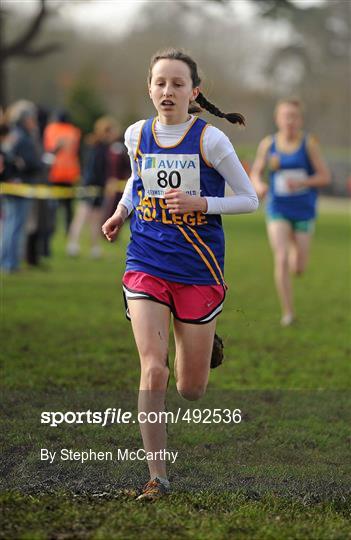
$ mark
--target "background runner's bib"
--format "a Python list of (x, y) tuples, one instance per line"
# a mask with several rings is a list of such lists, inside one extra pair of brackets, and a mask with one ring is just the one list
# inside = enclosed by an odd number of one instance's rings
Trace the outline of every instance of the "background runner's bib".
[(198, 154), (169, 154), (143, 154), (142, 161), (141, 177), (145, 193), (144, 195), (149, 197), (164, 198), (166, 191), (172, 188), (178, 188), (190, 195), (200, 196), (200, 163)]
[(268, 153), (269, 163), (273, 157), (274, 161), (278, 162), (278, 168), (275, 167), (270, 170), (270, 183), (266, 209), (268, 215), (279, 214), (289, 220), (305, 220), (314, 219), (316, 212), (317, 189), (313, 187), (302, 188), (301, 190), (291, 192), (288, 190), (287, 183), (288, 178), (299, 180), (305, 179), (314, 174), (314, 169), (308, 155), (307, 146), (306, 135), (304, 135), (300, 145), (294, 152), (289, 153), (285, 153), (279, 150), (276, 143), (276, 137), (273, 136), (272, 144)]
[(307, 178), (307, 174), (305, 169), (284, 169), (276, 172), (275, 179), (275, 191), (276, 195), (281, 196), (290, 196), (299, 193), (306, 192), (307, 190), (306, 186), (301, 186), (301, 187), (292, 191), (289, 190), (288, 183), (287, 181), (290, 179), (296, 182), (303, 182)]

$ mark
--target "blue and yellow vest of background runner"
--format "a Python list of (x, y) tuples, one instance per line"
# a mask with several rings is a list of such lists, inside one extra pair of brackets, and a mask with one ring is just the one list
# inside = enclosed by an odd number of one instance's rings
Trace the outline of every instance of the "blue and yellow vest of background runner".
[(151, 175), (156, 189), (150, 192), (158, 194), (158, 185), (162, 189), (177, 188), (182, 189), (182, 174), (192, 181), (191, 175), (197, 178), (200, 172), (200, 196), (224, 197), (225, 182), (222, 176), (205, 160), (202, 147), (204, 133), (208, 124), (199, 118), (195, 117), (189, 128), (176, 145), (164, 147), (158, 141), (155, 132), (156, 117), (145, 121), (141, 129), (135, 158), (137, 163), (138, 174), (133, 183), (133, 204), (134, 210), (131, 220), (131, 237), (127, 252), (127, 261), (126, 270), (140, 271), (175, 282), (202, 285), (224, 284), (223, 270), (224, 266), (224, 235), (220, 215), (211, 215), (198, 211), (181, 214), (169, 214), (164, 198), (157, 196), (146, 196), (142, 175), (147, 170), (149, 180)]
[(313, 188), (306, 188), (300, 193), (293, 193), (283, 196), (277, 195), (276, 182), (277, 175), (280, 171), (289, 170), (305, 170), (306, 176), (310, 176), (314, 174), (314, 170), (308, 155), (307, 146), (307, 136), (304, 135), (300, 145), (294, 152), (288, 153), (284, 153), (277, 148), (276, 137), (274, 136), (268, 152), (268, 166), (270, 183), (266, 209), (268, 218), (277, 216), (293, 221), (305, 221), (314, 219), (316, 213), (317, 189)]

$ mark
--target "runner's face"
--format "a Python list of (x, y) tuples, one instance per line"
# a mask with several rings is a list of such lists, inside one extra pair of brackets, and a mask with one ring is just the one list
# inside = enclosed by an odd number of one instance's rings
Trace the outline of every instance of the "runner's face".
[(185, 122), (188, 117), (188, 111), (189, 103), (195, 99), (200, 91), (198, 87), (193, 88), (190, 70), (187, 64), (179, 60), (161, 59), (153, 66), (151, 82), (149, 86), (149, 93), (154, 105), (158, 112), (160, 121), (165, 124), (176, 124)]
[(298, 134), (301, 129), (303, 124), (303, 120), (300, 108), (292, 104), (287, 103), (283, 103), (278, 106), (276, 113), (275, 121), (279, 131), (291, 137)]

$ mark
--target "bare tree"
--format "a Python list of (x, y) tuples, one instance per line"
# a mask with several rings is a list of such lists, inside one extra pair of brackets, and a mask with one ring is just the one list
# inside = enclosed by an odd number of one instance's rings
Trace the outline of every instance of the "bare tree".
[(36, 48), (33, 43), (40, 33), (46, 20), (57, 11), (49, 10), (45, 0), (39, 0), (39, 9), (37, 13), (20, 36), (19, 36), (11, 43), (5, 44), (3, 39), (4, 33), (3, 29), (8, 13), (5, 8), (0, 6), (0, 106), (5, 107), (7, 103), (6, 94), (6, 63), (10, 60), (17, 57), (23, 57), (34, 60), (48, 55), (58, 51), (63, 47), (58, 43), (49, 43)]

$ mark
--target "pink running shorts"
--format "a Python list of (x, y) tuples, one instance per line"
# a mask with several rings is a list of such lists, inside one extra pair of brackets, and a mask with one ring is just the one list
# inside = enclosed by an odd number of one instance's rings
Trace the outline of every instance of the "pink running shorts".
[(222, 310), (226, 291), (224, 285), (191, 285), (174, 282), (139, 271), (127, 271), (122, 278), (124, 296), (126, 305), (126, 315), (129, 320), (128, 299), (146, 299), (161, 303), (169, 307), (174, 317), (183, 322), (195, 324), (204, 324), (209, 322), (215, 318)]

